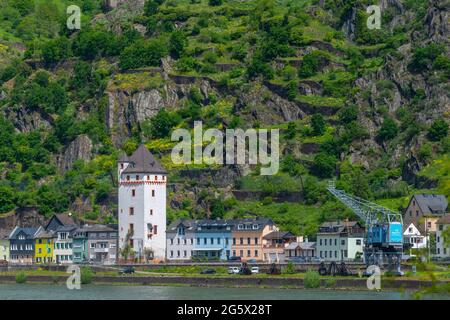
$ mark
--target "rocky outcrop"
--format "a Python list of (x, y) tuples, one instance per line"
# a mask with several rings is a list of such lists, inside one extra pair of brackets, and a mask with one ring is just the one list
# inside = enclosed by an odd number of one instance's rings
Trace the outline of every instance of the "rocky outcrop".
[(445, 42), (450, 43), (449, 35), (450, 31), (450, 1), (443, 1), (433, 0), (432, 5), (428, 10), (425, 20), (426, 31), (428, 38), (432, 41), (441, 42)]
[(62, 155), (57, 159), (58, 166), (60, 171), (64, 172), (71, 169), (75, 161), (79, 160), (83, 160), (88, 161), (92, 159), (92, 151), (93, 145), (91, 139), (87, 135), (83, 134), (78, 136), (75, 140), (72, 141), (64, 151)]
[(38, 208), (34, 206), (27, 206), (25, 207), (16, 209), (13, 213), (0, 217), (0, 230), (7, 230), (12, 231), (16, 226), (21, 227), (37, 227), (45, 225), (45, 217), (38, 213)]
[(161, 87), (153, 89), (136, 89), (136, 90), (116, 88), (111, 86), (107, 92), (108, 96), (108, 103), (105, 121), (113, 142), (116, 147), (121, 147), (126, 140), (131, 137), (133, 130), (139, 131), (143, 122), (154, 117), (162, 108), (173, 109), (178, 108), (190, 95), (191, 89), (195, 87), (199, 89), (203, 97), (203, 103), (207, 104), (209, 100), (209, 95), (216, 90), (211, 84), (211, 80), (200, 77), (167, 75), (167, 73), (170, 69), (171, 62), (170, 58), (166, 58), (162, 64), (162, 68), (161, 73), (166, 80)]
[(28, 133), (37, 129), (41, 128), (48, 129), (52, 127), (53, 123), (53, 118), (48, 114), (43, 111), (39, 110), (31, 110), (23, 106), (17, 106), (13, 108), (9, 108), (5, 109), (5, 115), (11, 122), (18, 131), (22, 133)]
[(112, 136), (113, 143), (118, 146), (122, 145), (129, 136), (130, 138), (134, 126), (139, 125), (145, 120), (153, 117), (163, 108), (167, 105), (167, 102), (162, 95), (160, 91), (156, 89), (134, 92), (133, 94), (127, 91), (118, 90), (108, 93), (109, 102), (106, 113), (106, 124)]
[(263, 124), (268, 125), (287, 121), (291, 121), (304, 118), (305, 114), (295, 102), (288, 101), (265, 87), (255, 83), (249, 91), (241, 91), (237, 93), (237, 101), (233, 110), (249, 121), (256, 120)]

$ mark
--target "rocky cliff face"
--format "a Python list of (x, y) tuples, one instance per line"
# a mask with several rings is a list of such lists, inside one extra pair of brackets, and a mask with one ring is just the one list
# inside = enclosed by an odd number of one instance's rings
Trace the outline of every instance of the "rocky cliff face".
[(93, 145), (91, 139), (87, 135), (83, 134), (78, 136), (75, 140), (70, 143), (59, 158), (57, 160), (58, 165), (59, 169), (63, 172), (71, 169), (75, 161), (80, 160), (88, 161), (92, 159), (92, 151)]
[(38, 110), (31, 110), (26, 107), (20, 105), (10, 109), (5, 109), (5, 114), (6, 118), (10, 120), (16, 129), (17, 130), (22, 133), (28, 133), (38, 129), (48, 129), (52, 127), (53, 123), (53, 118), (45, 112)]

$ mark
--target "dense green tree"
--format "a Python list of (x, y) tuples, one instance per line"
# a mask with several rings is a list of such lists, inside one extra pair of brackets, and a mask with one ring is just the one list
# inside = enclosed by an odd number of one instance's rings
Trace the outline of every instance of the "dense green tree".
[(223, 0), (208, 0), (209, 5), (212, 6), (219, 6), (223, 4)]
[(187, 44), (187, 39), (183, 32), (181, 31), (175, 31), (171, 33), (169, 41), (169, 51), (172, 56), (177, 59), (181, 56)]
[(210, 210), (211, 214), (210, 217), (212, 219), (223, 218), (225, 214), (225, 207), (221, 199), (213, 199), (210, 204)]
[(428, 136), (430, 140), (434, 141), (438, 141), (442, 139), (447, 136), (449, 129), (449, 127), (445, 120), (444, 120), (440, 118), (436, 120), (435, 120), (431, 126), (428, 131)]
[(311, 121), (312, 132), (314, 136), (319, 136), (324, 134), (326, 129), (326, 125), (325, 121), (323, 117), (320, 113), (317, 113), (312, 116)]
[(398, 129), (397, 125), (393, 119), (389, 117), (388, 117), (384, 119), (383, 123), (380, 128), (377, 136), (380, 141), (386, 141), (391, 140), (396, 137), (397, 133), (398, 133)]
[(70, 42), (66, 37), (61, 37), (56, 39), (50, 40), (46, 43), (44, 45), (42, 49), (42, 58), (46, 64), (51, 64), (56, 63), (62, 61), (66, 59), (70, 56)]
[(266, 63), (262, 60), (260, 55), (256, 55), (253, 59), (251, 63), (248, 67), (247, 70), (247, 74), (250, 79), (252, 79), (260, 75), (268, 79), (272, 79), (274, 77), (274, 73), (271, 67)]
[(356, 106), (354, 104), (343, 109), (339, 114), (339, 119), (343, 124), (347, 124), (353, 121), (356, 121), (357, 119), (358, 114), (358, 110)]
[(297, 97), (297, 93), (298, 89), (297, 86), (297, 82), (295, 81), (290, 81), (288, 84), (288, 99), (292, 101)]
[(145, 135), (150, 138), (163, 138), (168, 137), (172, 129), (177, 123), (179, 121), (176, 116), (169, 114), (165, 109), (161, 109), (155, 117), (151, 118), (149, 124), (143, 128), (144, 134)]
[(156, 0), (146, 0), (144, 6), (144, 15), (149, 17), (157, 13), (159, 4)]
[(418, 47), (413, 50), (413, 54), (411, 62), (408, 66), (410, 70), (417, 72), (422, 72), (426, 70), (431, 68), (435, 59), (439, 56), (444, 52), (444, 48), (441, 44), (432, 43), (423, 47)]
[(287, 139), (291, 139), (295, 138), (297, 131), (297, 126), (295, 122), (289, 122), (287, 128), (286, 133), (286, 137)]
[(307, 78), (312, 76), (316, 74), (319, 70), (320, 66), (324, 64), (328, 59), (328, 55), (320, 50), (316, 50), (306, 55), (303, 58), (300, 69), (299, 70), (299, 77), (302, 78)]
[(320, 178), (330, 178), (333, 174), (336, 168), (336, 158), (332, 156), (325, 153), (319, 153), (314, 157), (314, 161), (312, 170), (313, 174)]
[(130, 69), (143, 67), (148, 66), (159, 66), (163, 57), (166, 56), (168, 51), (167, 46), (162, 40), (158, 40), (154, 40), (146, 41), (138, 41), (134, 43), (123, 51), (120, 56), (120, 64), (121, 69)]
[(2, 213), (10, 211), (15, 208), (15, 204), (14, 203), (15, 199), (14, 195), (15, 193), (13, 188), (6, 186), (1, 186), (0, 184), (0, 213)]

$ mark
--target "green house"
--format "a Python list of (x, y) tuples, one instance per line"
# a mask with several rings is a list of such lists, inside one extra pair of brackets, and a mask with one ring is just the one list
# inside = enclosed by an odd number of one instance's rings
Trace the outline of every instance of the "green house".
[(73, 262), (76, 263), (83, 263), (88, 261), (89, 260), (88, 255), (88, 233), (86, 229), (84, 228), (80, 228), (76, 229), (73, 235)]

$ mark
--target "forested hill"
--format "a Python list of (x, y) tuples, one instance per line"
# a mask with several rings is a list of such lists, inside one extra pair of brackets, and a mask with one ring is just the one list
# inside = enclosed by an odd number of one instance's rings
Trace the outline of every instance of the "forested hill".
[[(400, 210), (411, 194), (418, 192), (437, 192), (450, 196), (450, 141), (448, 131), (450, 111), (450, 1), (404, 0), (146, 0), (109, 1), (83, 0), (0, 0), (0, 217), (29, 206), (35, 206), (43, 216), (69, 211), (85, 221), (112, 222), (116, 214), (116, 161), (120, 151), (133, 152), (143, 141), (170, 172), (169, 220), (179, 217), (239, 217), (260, 215), (270, 217), (283, 228), (297, 233), (312, 234), (323, 220), (347, 217), (351, 215), (324, 190), (328, 179), (335, 178), (340, 189)], [(194, 120), (202, 120), (204, 128), (280, 128), (281, 170), (276, 176), (259, 176), (259, 166), (175, 166), (170, 159), (171, 148), (170, 133), (175, 128), (192, 128)], [(68, 30), (66, 9), (69, 4), (77, 4), (82, 10), (81, 30)], [(382, 12), (381, 29), (368, 30), (366, 7), (378, 3)], [(277, 201), (277, 192), (300, 192), (303, 201), (282, 203)], [(236, 200), (232, 190), (247, 191), (248, 198)]]

